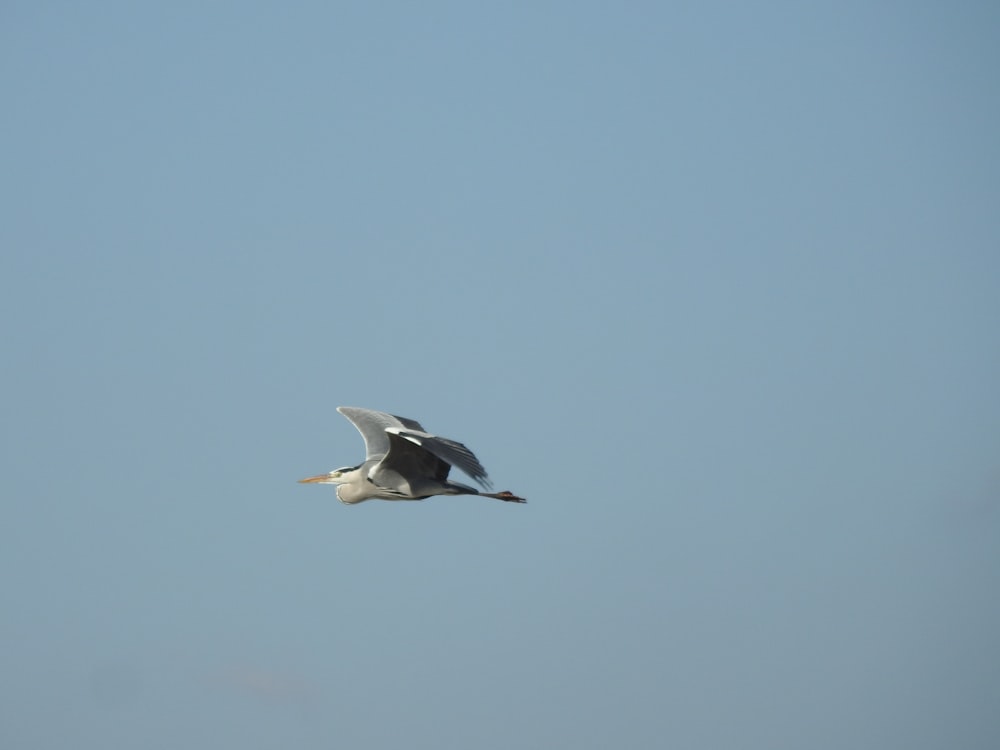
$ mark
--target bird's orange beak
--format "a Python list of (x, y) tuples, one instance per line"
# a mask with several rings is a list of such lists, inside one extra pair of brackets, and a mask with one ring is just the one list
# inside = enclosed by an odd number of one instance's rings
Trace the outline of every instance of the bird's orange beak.
[(299, 483), (320, 483), (325, 482), (329, 480), (329, 474), (324, 474), (320, 475), (314, 476), (298, 480)]

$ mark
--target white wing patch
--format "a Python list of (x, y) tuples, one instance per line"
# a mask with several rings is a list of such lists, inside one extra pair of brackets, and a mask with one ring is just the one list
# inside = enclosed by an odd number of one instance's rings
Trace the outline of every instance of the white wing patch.
[(422, 441), (417, 437), (411, 433), (407, 432), (400, 428), (394, 427), (386, 427), (385, 431), (398, 436), (418, 446), (422, 446)]

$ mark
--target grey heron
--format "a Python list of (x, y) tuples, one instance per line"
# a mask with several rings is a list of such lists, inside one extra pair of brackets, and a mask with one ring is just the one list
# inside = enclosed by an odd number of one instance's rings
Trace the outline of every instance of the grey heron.
[(473, 487), (449, 480), (448, 475), (453, 465), (469, 476), (485, 490), (491, 489), (491, 483), (485, 470), (476, 457), (464, 444), (426, 432), (418, 421), (364, 408), (341, 406), (337, 410), (355, 425), (363, 437), (366, 447), (366, 460), (359, 465), (337, 469), (324, 474), (301, 479), (299, 483), (335, 484), (338, 499), (344, 504), (355, 504), (370, 499), (403, 500), (421, 500), (434, 495), (478, 495), (510, 502), (525, 503), (525, 499), (508, 492), (483, 492)]

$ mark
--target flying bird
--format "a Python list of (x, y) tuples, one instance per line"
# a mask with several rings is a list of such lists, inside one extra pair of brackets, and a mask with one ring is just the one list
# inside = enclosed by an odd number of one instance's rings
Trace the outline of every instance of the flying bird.
[(473, 487), (447, 479), (450, 469), (455, 466), (470, 477), (486, 491), (492, 488), (487, 473), (476, 457), (464, 444), (428, 433), (417, 421), (382, 412), (356, 407), (338, 407), (338, 411), (354, 424), (365, 440), (366, 458), (363, 463), (299, 480), (300, 483), (335, 484), (338, 499), (344, 504), (355, 504), (371, 499), (402, 500), (421, 500), (434, 495), (478, 495), (510, 502), (525, 503), (525, 499), (508, 492), (483, 492)]

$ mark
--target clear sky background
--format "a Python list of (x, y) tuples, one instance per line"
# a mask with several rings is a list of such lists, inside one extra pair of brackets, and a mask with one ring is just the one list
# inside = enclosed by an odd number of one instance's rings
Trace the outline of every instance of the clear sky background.
[[(995, 3), (374, 3), (6, 2), (0, 10), (0, 307), (3, 360), (0, 376), (0, 743), (6, 748), (688, 748), (998, 748), (1000, 741), (1000, 10)], [(294, 480), (361, 460), (363, 443), (336, 405), (392, 410), (475, 449), (498, 486), (528, 497), (525, 507), (472, 497), (342, 506), (330, 487), (298, 486)]]

